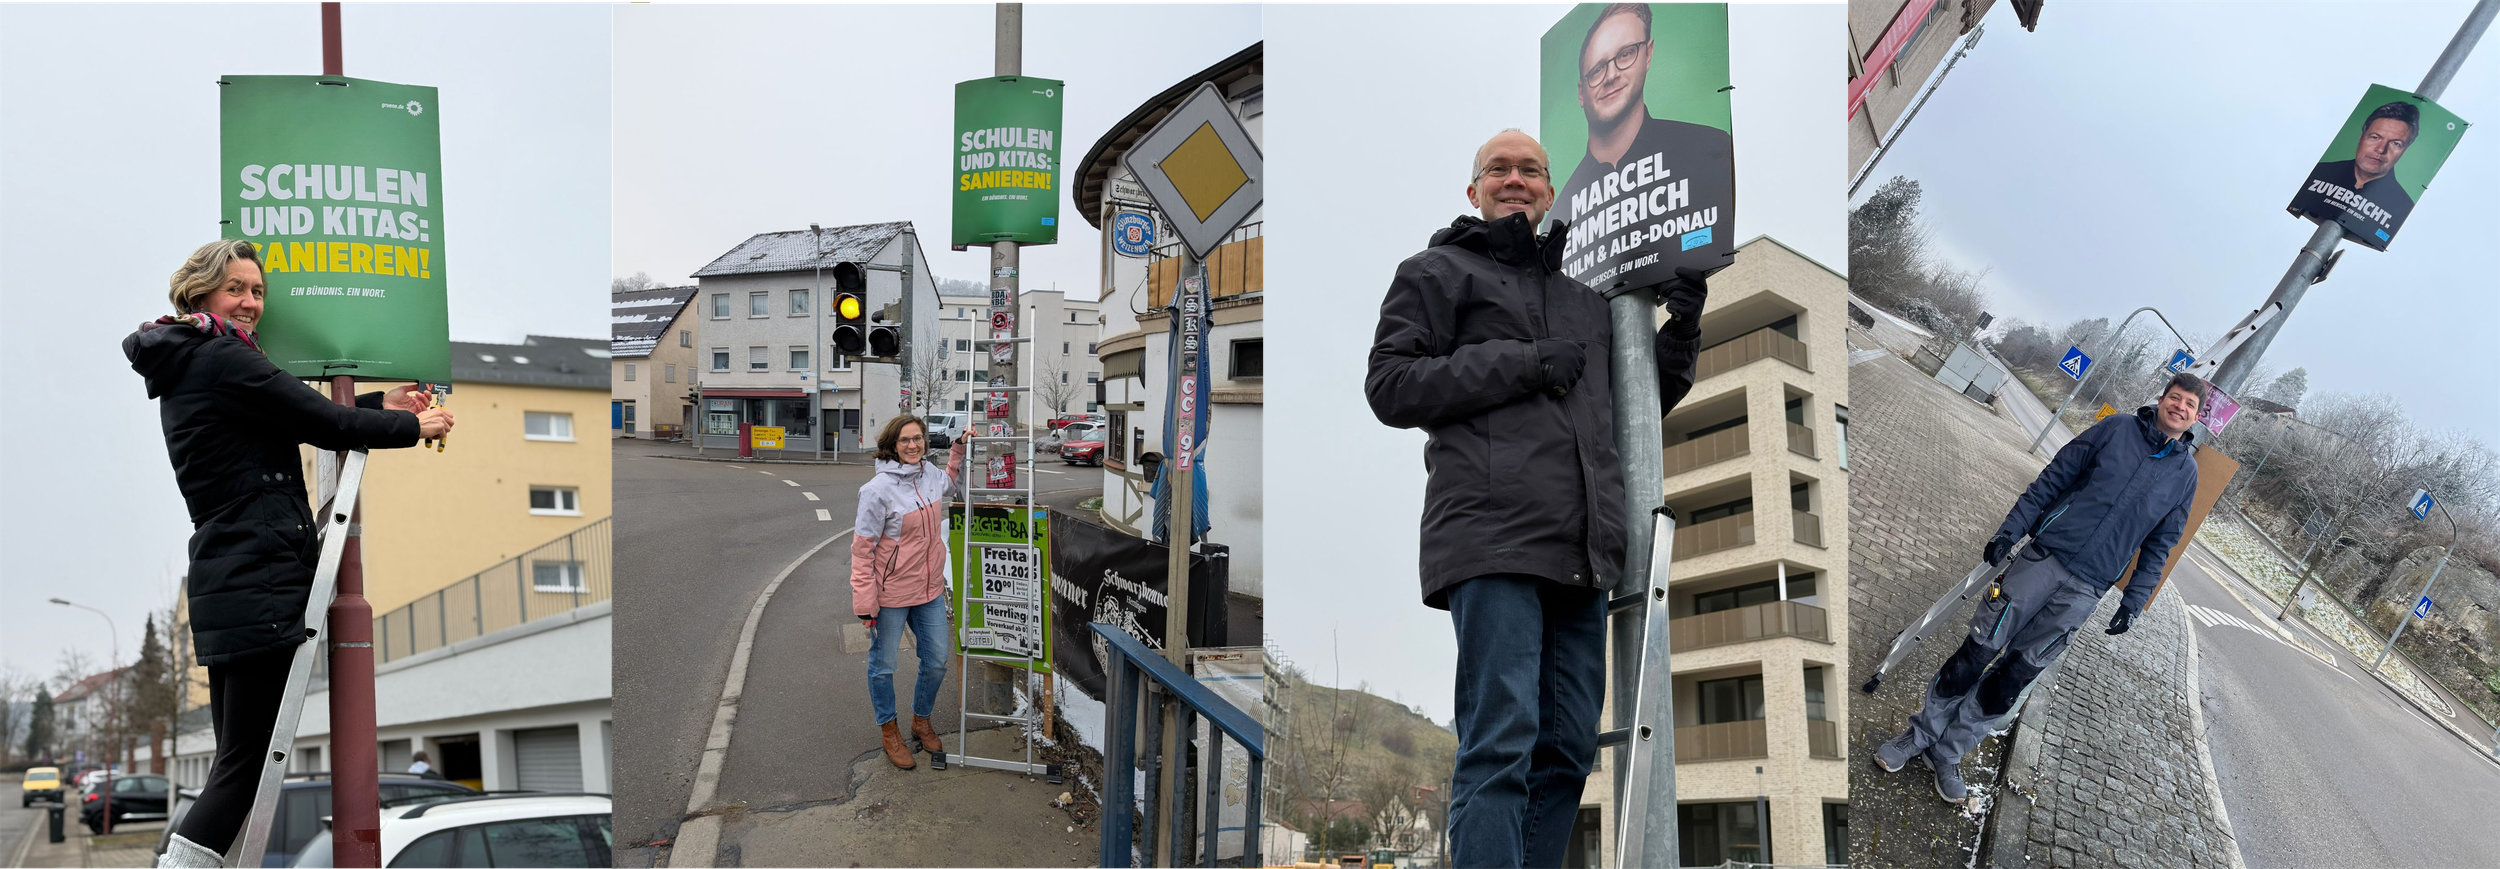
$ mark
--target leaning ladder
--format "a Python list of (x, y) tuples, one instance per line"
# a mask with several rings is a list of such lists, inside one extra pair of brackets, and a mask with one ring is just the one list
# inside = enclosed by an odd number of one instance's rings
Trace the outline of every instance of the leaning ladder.
[[(1885, 676), (1900, 664), (1916, 646), (1930, 636), (1987, 584), (2003, 574), (2006, 567), (1990, 564), (1983, 560), (1934, 602), (1917, 620), (1893, 637), (1886, 654), (1874, 672), (1862, 686), (1862, 692), (1871, 694), (1878, 690)], [(2026, 534), (2014, 542), (2008, 549), (2007, 565), (2032, 539)]]
[[(304, 618), (304, 641), (295, 648), (287, 686), (262, 764), (250, 814), (224, 859), (226, 866), (255, 867), (262, 864), (312, 672), (327, 642), (324, 637), (327, 611), (333, 599), (367, 455), (361, 450), (347, 452), (344, 463), (338, 465), (335, 492), (316, 512), (320, 520), (320, 554)], [(321, 459), (326, 473), (337, 459), (326, 452)]]
[[(1034, 466), (1032, 379), (1035, 365), (1018, 365), (1019, 385), (982, 385), (975, 389), (993, 394), (1026, 393), (1028, 400), (1020, 402), (1024, 435), (974, 435), (975, 424), (967, 424), (965, 435), (969, 441), (960, 486), (965, 515), (963, 559), (955, 568), (964, 591), (955, 601), (956, 646), (961, 660), (989, 660), (1021, 663), (1026, 674), (1038, 673), (1048, 633), (1044, 619), (1046, 565), (1039, 563), (1032, 510), (1038, 470)], [(1036, 697), (1026, 705), (1023, 716), (969, 712), (969, 672), (957, 674), (959, 690), (957, 752), (931, 752), (931, 768), (941, 770), (954, 763), (1044, 776), (1053, 785), (1063, 780), (1050, 764), (1034, 762), (1032, 738), (1023, 739), (1023, 759), (980, 757), (969, 752), (970, 721), (1013, 722), (1034, 733), (1039, 731), (1049, 698)], [(1019, 655), (996, 651), (994, 646), (976, 647), (969, 642), (971, 615), (977, 611), (985, 615), (990, 607), (1023, 608), (1037, 633)], [(1017, 597), (989, 597), (979, 572), (981, 560), (975, 553), (990, 549), (1022, 550), (1023, 562), (1034, 567), (1034, 576), (1024, 586), (1027, 594)], [(1010, 495), (1013, 511), (1022, 511), (1023, 540), (1007, 542), (974, 541), (971, 531), (977, 496)], [(987, 473), (981, 455), (983, 444), (1005, 445), (1011, 458), (1021, 456), (1023, 486), (995, 488), (975, 484), (976, 477)], [(1031, 337), (976, 339), (975, 348), (1029, 344)]]
[(1649, 866), (1645, 850), (1650, 843), (1671, 844), (1675, 835), (1676, 803), (1673, 797), (1673, 759), (1654, 756), (1660, 734), (1672, 735), (1667, 694), (1664, 690), (1670, 665), (1669, 604), (1669, 568), (1676, 520), (1672, 509), (1661, 505), (1652, 511), (1652, 541), (1648, 587), (1610, 600), (1608, 606), (1610, 617), (1640, 611), (1641, 636), (1636, 661), (1613, 660), (1615, 669), (1634, 668), (1633, 716), (1628, 726), (1599, 733), (1600, 747), (1626, 746), (1617, 806), (1617, 866)]

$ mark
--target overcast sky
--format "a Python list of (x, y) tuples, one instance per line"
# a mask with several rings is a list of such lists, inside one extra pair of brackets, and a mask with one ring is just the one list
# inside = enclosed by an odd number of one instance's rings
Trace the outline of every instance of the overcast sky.
[[(1568, 6), (1324, 7), (1287, 5), (1267, 9), (1269, 44), (1267, 274), (1276, 291), (1267, 307), (1266, 335), (1273, 343), (1266, 396), (1268, 567), (1266, 627), (1270, 646), (1321, 683), (1369, 689), (1449, 721), (1455, 651), (1448, 615), (1420, 603), (1417, 540), (1424, 480), (1422, 432), (1382, 427), (1365, 404), (1360, 385), (1382, 295), (1397, 263), (1423, 247), (1431, 233), (1469, 209), (1464, 168), (1481, 142), (1503, 127), (1537, 128), (1537, 42)], [(1842, 83), (1829, 59), (1845, 27), (1841, 5), (1737, 7), (1729, 12), (1739, 207), (1736, 240), (1768, 234), (1837, 269), (1844, 259)]]
[[(645, 272), (669, 286), (693, 283), (688, 275), (756, 233), (899, 220), (912, 220), (940, 278), (981, 281), (987, 269), (987, 249), (948, 250), (954, 84), (994, 75), (994, 6), (983, 4), (916, 6), (625, 6), (617, 8), (616, 276)], [(1161, 90), (1261, 40), (1257, 6), (1037, 5), (1024, 6), (1023, 72), (1067, 82), (1060, 152), (1070, 171), (1108, 128)], [(1059, 243), (1021, 248), (1022, 289), (1061, 288), (1072, 298), (1093, 299), (1099, 282), (1098, 234), (1061, 192)]]
[[(0, 441), (0, 667), (48, 677), (62, 648), (75, 646), (100, 666), (110, 655), (103, 621), (47, 602), (57, 596), (110, 612), (125, 663), (136, 652), (144, 616), (173, 604), (191, 530), (166, 454), (156, 408), (117, 345), (138, 323), (169, 312), (167, 277), (195, 247), (218, 236), (218, 77), (228, 74), (317, 74), (321, 63), (318, 6), (308, 4), (235, 6), (0, 6), (0, 270), (0, 306), (20, 315), (0, 355)], [(450, 335), (455, 340), (518, 343), (525, 334), (603, 337), (609, 237), (609, 9), (601, 6), (347, 5), (343, 18), (344, 69), (352, 77), (438, 86), (442, 126), (443, 243), (462, 263), (449, 279)]]
[[(1950, 74), (1858, 193), (1861, 200), (1894, 174), (1919, 180), (1924, 212), (1940, 252), (1965, 268), (1987, 268), (1991, 311), (2036, 322), (2124, 316), (2138, 306), (2154, 305), (2191, 338), (2210, 341), (2264, 301), (2314, 227), (2283, 209), (2370, 84), (2413, 90), (2473, 4), (2445, 0), (2419, 3), (2273, 3), (2051, 4), (2033, 34), (2022, 31), (2004, 2), (1990, 12), (1983, 39)], [(2349, 243), (2329, 280), (2311, 287), (2264, 357), (2276, 372), (2307, 367), (2310, 397), (2328, 391), (2389, 393), (2424, 427), (2467, 431), (2500, 447), (2500, 391), (2492, 388), (2491, 349), (2500, 339), (2500, 211), (2500, 81), (2493, 56), (2500, 48), (2488, 37), (2437, 102), (2481, 127), (2466, 133), (2385, 253)]]

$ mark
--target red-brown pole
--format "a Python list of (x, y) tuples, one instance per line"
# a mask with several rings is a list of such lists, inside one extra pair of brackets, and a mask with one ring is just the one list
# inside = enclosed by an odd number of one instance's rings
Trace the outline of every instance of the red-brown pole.
[[(361, 565), (360, 504), (350, 504), (351, 516), (337, 576), (336, 597), (328, 609), (329, 673), (334, 866), (371, 868), (380, 866), (378, 826), (378, 770), (376, 734), (372, 609), (364, 593)], [(333, 400), (346, 407), (355, 404), (355, 378), (347, 374), (332, 377)]]
[(323, 75), (343, 76), (343, 52), (341, 34), (341, 4), (337, 2), (322, 2), (321, 6), (323, 51)]

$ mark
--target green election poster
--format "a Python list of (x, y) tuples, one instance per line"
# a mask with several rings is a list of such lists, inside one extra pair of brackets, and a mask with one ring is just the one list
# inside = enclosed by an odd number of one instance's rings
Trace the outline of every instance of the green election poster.
[(951, 243), (958, 246), (1008, 241), (1024, 244), (1052, 244), (1058, 239), (1060, 133), (1065, 83), (1027, 76), (1005, 76), (959, 82), (955, 92), (952, 224)]
[(1539, 140), (1548, 152), (1555, 199), (1550, 217), (1569, 223), (1561, 271), (1596, 289), (1648, 287), (1673, 278), (1677, 266), (1711, 272), (1732, 262), (1736, 240), (1727, 7), (1723, 4), (1584, 4), (1571, 8), (1540, 41)]
[(2339, 225), (2347, 238), (2380, 251), (2385, 251), (2442, 165), (2470, 124), (2428, 99), (2383, 85), (2372, 85), (2363, 95), (2287, 208), (2292, 214)]
[[(947, 539), (951, 565), (949, 585), (956, 612), (968, 612), (957, 646), (961, 652), (1018, 658), (1037, 654), (1034, 672), (1052, 672), (1046, 584), (1049, 561), (1049, 522), (1047, 509), (976, 505), (968, 518), (961, 503), (950, 505)], [(1021, 546), (1027, 539), (1029, 523), (1033, 549)], [(1020, 666), (1022, 661), (1006, 660), (1005, 665)], [(978, 544), (1018, 544), (1014, 546), (983, 546)]]
[(226, 76), (221, 84), (221, 220), (223, 237), (254, 241), (261, 251), (268, 294), (258, 340), (270, 359), (289, 373), (308, 378), (350, 374), (362, 380), (450, 381), (440, 142), (440, 111), (435, 88), (331, 76)]

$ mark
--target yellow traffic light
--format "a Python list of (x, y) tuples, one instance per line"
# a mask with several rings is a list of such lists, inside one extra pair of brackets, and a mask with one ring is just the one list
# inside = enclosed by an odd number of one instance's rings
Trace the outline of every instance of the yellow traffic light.
[(861, 300), (857, 296), (845, 294), (839, 297), (837, 313), (840, 318), (848, 320), (861, 318), (863, 312)]

